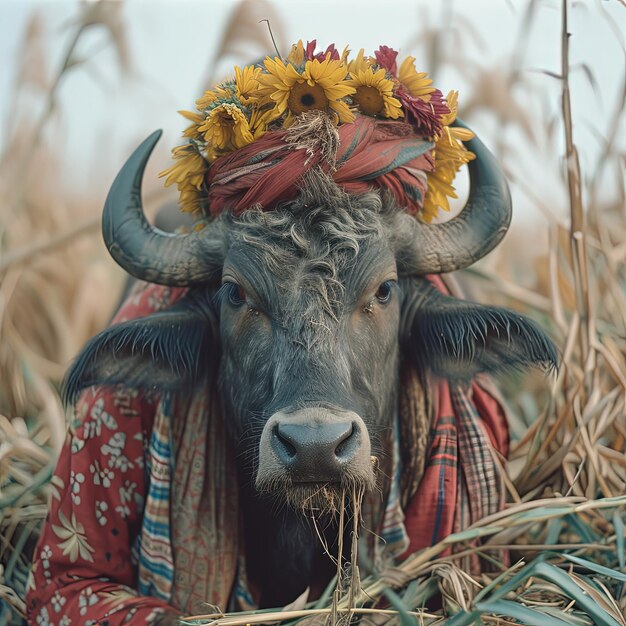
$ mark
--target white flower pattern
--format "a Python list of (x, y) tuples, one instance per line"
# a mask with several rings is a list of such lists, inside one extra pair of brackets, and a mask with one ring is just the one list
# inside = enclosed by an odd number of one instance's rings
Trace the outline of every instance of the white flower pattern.
[(85, 444), (85, 440), (81, 438), (74, 436), (73, 435), (71, 442), (71, 450), (72, 454), (76, 454), (78, 453), (84, 448)]
[(81, 615), (85, 615), (89, 607), (92, 606), (98, 602), (98, 596), (91, 587), (87, 587), (84, 591), (82, 591), (79, 597), (79, 602), (78, 602)]
[(72, 500), (76, 506), (80, 505), (81, 501), (80, 492), (81, 484), (83, 484), (85, 480), (84, 474), (71, 471), (70, 477), (71, 493)]
[(75, 563), (79, 556), (86, 561), (93, 562), (93, 558), (91, 554), (95, 551), (88, 542), (84, 532), (85, 530), (83, 524), (77, 521), (76, 515), (73, 511), (69, 521), (62, 511), (59, 511), (59, 518), (62, 526), (52, 525), (53, 532), (63, 541), (58, 546), (63, 549), (63, 555), (69, 555), (71, 563)]
[(90, 419), (84, 423), (84, 436), (86, 440), (101, 435), (103, 426), (110, 430), (117, 430), (117, 422), (113, 416), (104, 409), (104, 398), (99, 398), (93, 405), (89, 415)]
[(105, 501), (100, 501), (96, 500), (95, 505), (95, 512), (96, 518), (98, 522), (101, 526), (105, 526), (108, 521), (104, 513), (108, 510), (108, 503)]
[(50, 619), (48, 611), (46, 607), (43, 607), (39, 612), (36, 618), (36, 622), (38, 626), (54, 626)]
[(132, 464), (123, 453), (126, 443), (126, 435), (122, 432), (116, 432), (109, 440), (107, 444), (105, 444), (101, 447), (101, 451), (104, 456), (109, 456), (108, 463), (108, 467), (119, 469), (125, 474), (132, 465)]
[(47, 580), (51, 578), (50, 567), (50, 559), (53, 554), (52, 550), (50, 546), (45, 544), (40, 552), (40, 560), (44, 576)]
[(51, 600), (52, 607), (56, 613), (59, 613), (62, 609), (66, 602), (66, 598), (59, 593), (58, 589), (54, 594)]
[(124, 485), (119, 488), (119, 493), (121, 504), (116, 509), (116, 510), (124, 520), (130, 515), (130, 509), (129, 505), (132, 501), (134, 492), (137, 486), (136, 483), (131, 483), (127, 479), (124, 483)]
[(101, 467), (98, 460), (94, 460), (94, 461), (89, 467), (90, 471), (93, 475), (93, 481), (94, 485), (100, 486), (101, 485), (108, 489), (111, 485), (111, 482), (114, 478), (114, 474), (112, 470), (105, 467)]

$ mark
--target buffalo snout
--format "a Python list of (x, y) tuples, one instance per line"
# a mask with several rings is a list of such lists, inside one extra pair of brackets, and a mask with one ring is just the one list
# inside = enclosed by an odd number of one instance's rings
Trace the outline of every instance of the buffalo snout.
[(257, 489), (263, 492), (277, 492), (286, 496), (290, 503), (297, 506), (305, 506), (312, 495), (323, 489), (327, 499), (331, 492), (339, 492), (342, 487), (354, 486), (362, 488), (371, 488), (375, 482), (372, 468), (370, 438), (365, 424), (360, 416), (353, 412), (335, 410), (322, 407), (308, 407), (300, 410), (277, 412), (270, 418), (264, 427), (259, 446), (259, 465), (256, 480)]

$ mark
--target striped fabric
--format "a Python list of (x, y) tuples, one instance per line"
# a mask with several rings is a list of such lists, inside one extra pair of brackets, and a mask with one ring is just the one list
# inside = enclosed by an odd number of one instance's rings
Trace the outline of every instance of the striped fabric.
[[(451, 387), (440, 381), (437, 391), (439, 414), (431, 430), (431, 448), (424, 476), (416, 494), (412, 497), (405, 513), (401, 506), (401, 472), (399, 426), (396, 417), (392, 440), (392, 478), (381, 529), (383, 561), (390, 557), (408, 554), (438, 542), (450, 533), (465, 529), (475, 521), (502, 508), (504, 493), (493, 451), (495, 446), (506, 452), (506, 432), (492, 431), (477, 409), (492, 402), (491, 410), (498, 406), (480, 385)], [(139, 592), (171, 602), (175, 586), (170, 523), (171, 480), (173, 476), (170, 401), (166, 397), (159, 406), (150, 443), (148, 472), (150, 479), (139, 549)], [(230, 597), (222, 596), (223, 606), (228, 606), (233, 610), (248, 610), (256, 607), (245, 578), (245, 564), (240, 554), (238, 575)], [(464, 564), (469, 569), (476, 572), (480, 567), (476, 556)], [(215, 595), (215, 584), (210, 592), (211, 580), (208, 576), (205, 581), (207, 597)]]
[(404, 522), (405, 517), (401, 504), (402, 467), (400, 453), (400, 439), (399, 416), (396, 412), (392, 437), (392, 477), (382, 525), (380, 535), (384, 542), (384, 549), (378, 551), (384, 553), (376, 559), (384, 561), (386, 555), (396, 555), (405, 551), (409, 545), (409, 541)]
[(141, 533), (138, 537), (139, 564), (138, 571), (138, 586), (140, 593), (167, 601), (171, 599), (172, 587), (174, 576), (174, 565), (171, 542), (170, 511), (172, 477), (174, 472), (170, 420), (170, 398), (166, 394), (159, 404), (156, 414), (147, 457), (147, 471), (149, 478), (149, 484)]
[[(499, 404), (480, 384), (450, 386), (447, 381), (439, 381), (436, 388), (437, 410), (431, 429), (429, 454), (423, 477), (405, 512), (405, 525), (411, 541), (405, 556), (417, 550), (437, 543), (451, 533), (463, 530), (484, 516), (497, 512), (504, 504), (504, 487), (496, 461), (496, 452), (504, 456), (508, 451), (508, 434), (505, 417)], [(465, 564), (473, 570), (480, 568), (477, 561)]]

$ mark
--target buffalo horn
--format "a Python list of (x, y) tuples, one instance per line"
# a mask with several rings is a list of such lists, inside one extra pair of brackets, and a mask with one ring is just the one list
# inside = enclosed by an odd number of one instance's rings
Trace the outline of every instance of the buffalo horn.
[(158, 130), (153, 133), (133, 152), (116, 177), (109, 192), (103, 209), (102, 228), (104, 241), (112, 257), (123, 269), (136, 278), (158, 284), (172, 286), (188, 286), (213, 280), (218, 269), (206, 261), (216, 256), (216, 249), (221, 246), (219, 240), (208, 236), (204, 230), (187, 234), (168, 233), (153, 226), (148, 222), (143, 211), (141, 195), (141, 185), (146, 164), (163, 131)]
[[(427, 224), (414, 220), (415, 232), (411, 246), (413, 250), (410, 262), (412, 273), (421, 275), (444, 273), (466, 268), (489, 253), (502, 239), (508, 230), (511, 219), (511, 197), (506, 179), (495, 158), (479, 138), (475, 137), (465, 144), (477, 157), (468, 164), (470, 179), (470, 193), (464, 209), (453, 219), (441, 224)], [(457, 118), (455, 125), (464, 128), (468, 127)]]

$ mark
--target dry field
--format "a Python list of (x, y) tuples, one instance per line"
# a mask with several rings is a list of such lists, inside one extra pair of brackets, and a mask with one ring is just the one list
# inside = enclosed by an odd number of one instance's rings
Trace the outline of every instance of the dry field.
[[(511, 406), (513, 446), (508, 468), (509, 504), (504, 512), (411, 557), (395, 570), (361, 580), (359, 588), (350, 585), (350, 572), (342, 572), (316, 605), (298, 603), (282, 614), (210, 615), (190, 621), (199, 624), (247, 624), (281, 620), (291, 623), (330, 614), (332, 621), (348, 623), (351, 614), (362, 616), (362, 623), (443, 624), (552, 624), (626, 626), (626, 229), (624, 117), (626, 83), (620, 84), (616, 101), (604, 101), (608, 112), (593, 129), (599, 149), (592, 162), (577, 140), (576, 93), (569, 90), (573, 75), (585, 74), (590, 88), (601, 99), (604, 88), (588, 65), (570, 62), (571, 49), (581, 45), (580, 32), (569, 38), (567, 20), (576, 11), (587, 11), (589, 20), (605, 20), (607, 32), (621, 42), (620, 29), (600, 3), (570, 7), (559, 0), (549, 5), (562, 16), (560, 32), (556, 32), (561, 65), (558, 71), (527, 67), (524, 61), (540, 2), (519, 3), (519, 29), (508, 59), (495, 69), (465, 56), (460, 43), (457, 54), (444, 53), (446, 41), (477, 37), (471, 22), (456, 20), (454, 29), (426, 20), (415, 31), (423, 65), (434, 74), (448, 66), (469, 65), (476, 80), (461, 103), (461, 116), (500, 127), (496, 148), (515, 188), (544, 216), (540, 224), (515, 227), (499, 250), (458, 278), (472, 298), (521, 310), (547, 327), (562, 352), (559, 374), (550, 379), (534, 373), (502, 380), (501, 387)], [(30, 548), (46, 510), (48, 483), (64, 436), (66, 416), (59, 397), (59, 385), (67, 365), (87, 339), (107, 324), (121, 291), (124, 277), (105, 253), (98, 234), (102, 195), (76, 191), (62, 174), (63, 160), (58, 138), (59, 90), (91, 65), (80, 44), (84, 35), (98, 28), (115, 52), (120, 76), (133, 81), (132, 62), (122, 2), (77, 4), (77, 20), (66, 27), (73, 31), (57, 67), (48, 59), (42, 19), (35, 5), (24, 40), (9, 116), (20, 123), (10, 124), (0, 161), (0, 600), (0, 624), (20, 623)], [(257, 31), (257, 20), (269, 16), (280, 36), (281, 15), (263, 1), (239, 4), (218, 48), (217, 58), (237, 53), (242, 41), (263, 48), (266, 38)], [(535, 139), (541, 135), (545, 144), (564, 147), (552, 157), (554, 197), (547, 200), (516, 172), (516, 143), (526, 136), (529, 148), (540, 150)], [(541, 96), (560, 102), (556, 117), (537, 115), (519, 100), (520, 91), (536, 89), (538, 75), (546, 84)], [(492, 573), (473, 578), (458, 566), (459, 556), (474, 551), (491, 564)], [(162, 202), (163, 192), (155, 178), (145, 191), (150, 210)], [(439, 611), (423, 609), (436, 594), (442, 599)], [(390, 608), (385, 611), (373, 608), (383, 596)], [(625, 70), (623, 55), (609, 60)], [(445, 10), (454, 18), (454, 4), (445, 1)], [(440, 556), (452, 544), (453, 556)]]

